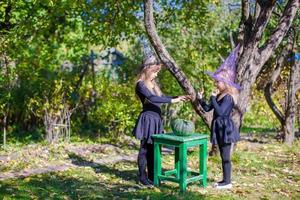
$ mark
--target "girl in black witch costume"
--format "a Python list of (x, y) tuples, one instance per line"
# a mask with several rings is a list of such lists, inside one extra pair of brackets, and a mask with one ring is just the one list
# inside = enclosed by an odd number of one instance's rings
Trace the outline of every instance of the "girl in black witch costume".
[[(164, 96), (155, 80), (158, 73), (161, 69), (161, 65), (155, 56), (151, 55), (143, 61), (142, 68), (138, 76), (138, 79), (136, 83), (136, 93), (140, 100), (143, 106), (143, 109), (138, 118), (134, 129), (133, 134), (136, 138), (140, 140), (140, 147), (138, 157), (139, 178), (139, 182), (144, 185), (151, 185), (153, 180), (154, 173), (153, 171), (154, 157), (153, 146), (152, 142), (151, 135), (155, 134), (159, 134), (163, 133), (163, 124), (161, 114), (161, 110), (160, 106), (164, 103), (175, 103), (183, 101), (188, 100), (188, 96), (182, 96), (174, 97)], [(147, 167), (147, 173), (146, 173), (146, 165)]]
[(240, 135), (233, 121), (230, 116), (234, 106), (236, 104), (238, 92), (241, 88), (238, 84), (234, 83), (236, 75), (236, 66), (237, 54), (239, 50), (239, 44), (224, 62), (217, 70), (215, 73), (206, 72), (215, 80), (215, 85), (218, 91), (219, 92), (214, 92), (210, 98), (209, 104), (207, 104), (203, 98), (203, 91), (198, 93), (201, 105), (206, 112), (208, 112), (213, 109), (214, 110), (212, 123), (211, 126), (211, 141), (213, 145), (218, 144), (222, 161), (223, 179), (222, 181), (218, 182), (214, 185), (217, 189), (228, 189), (232, 188), (231, 179), (231, 155), (233, 144), (237, 142), (240, 138)]

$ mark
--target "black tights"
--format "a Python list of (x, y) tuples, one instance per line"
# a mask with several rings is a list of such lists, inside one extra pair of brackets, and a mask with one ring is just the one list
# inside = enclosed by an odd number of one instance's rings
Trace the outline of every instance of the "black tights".
[(146, 167), (147, 165), (148, 179), (152, 181), (153, 181), (154, 173), (154, 153), (153, 144), (150, 144), (148, 143), (144, 140), (142, 140), (140, 146), (138, 157), (138, 161), (139, 173), (140, 179), (145, 180), (147, 177), (146, 171)]
[(231, 167), (232, 169), (231, 160), (231, 143), (227, 144), (225, 144), (219, 145), (220, 153), (222, 161), (223, 178), (223, 182), (227, 184), (230, 183), (231, 183)]

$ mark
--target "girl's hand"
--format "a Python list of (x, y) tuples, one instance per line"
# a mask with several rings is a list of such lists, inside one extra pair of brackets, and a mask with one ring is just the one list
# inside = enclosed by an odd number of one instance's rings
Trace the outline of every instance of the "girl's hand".
[(182, 99), (182, 101), (186, 101), (191, 100), (191, 96), (189, 95), (184, 95), (180, 96)]
[(202, 90), (197, 93), (198, 96), (201, 100), (203, 98), (204, 90), (203, 88)]
[(189, 100), (190, 99), (189, 95), (182, 95), (180, 96), (179, 96), (171, 100), (171, 103), (177, 103), (183, 101)]
[(219, 94), (219, 90), (217, 89), (215, 89), (213, 90), (211, 95), (213, 96), (217, 96)]

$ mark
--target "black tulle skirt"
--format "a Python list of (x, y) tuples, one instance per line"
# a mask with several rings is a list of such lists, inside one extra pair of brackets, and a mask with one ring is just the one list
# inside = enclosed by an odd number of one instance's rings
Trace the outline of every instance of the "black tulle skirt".
[(212, 144), (216, 144), (220, 145), (230, 143), (236, 143), (239, 139), (240, 141), (240, 135), (237, 129), (234, 124), (233, 120), (229, 117), (217, 117), (215, 120), (214, 118), (212, 122), (211, 133), (211, 137), (210, 139)]
[(133, 135), (139, 140), (146, 140), (148, 144), (149, 143), (153, 143), (152, 142), (151, 136), (154, 134), (159, 134), (163, 133), (163, 122), (161, 117), (160, 114), (152, 111), (143, 111), (145, 112), (141, 112), (136, 122), (136, 124), (132, 132)]

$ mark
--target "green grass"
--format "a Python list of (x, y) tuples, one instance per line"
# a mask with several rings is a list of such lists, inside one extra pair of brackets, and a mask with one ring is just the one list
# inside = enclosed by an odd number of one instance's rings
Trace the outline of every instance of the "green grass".
[[(209, 196), (196, 192), (191, 191), (184, 194), (178, 193), (178, 187), (174, 184), (165, 184), (160, 189), (154, 188), (152, 189), (142, 188), (135, 183), (135, 177), (136, 171), (131, 164), (122, 164), (122, 169), (118, 169), (111, 166), (107, 167), (103, 166), (99, 168), (99, 172), (95, 172), (98, 170), (87, 167), (58, 173), (51, 173), (43, 175), (34, 176), (23, 179), (16, 179), (2, 182), (0, 188), (0, 198), (7, 199), (108, 199), (112, 198), (123, 199), (205, 199), (218, 199), (218, 197)], [(227, 199), (231, 199), (231, 197), (227, 195), (221, 195)], [(121, 167), (118, 165), (114, 167)]]
[(249, 127), (243, 126), (241, 129), (241, 133), (268, 133), (270, 135), (274, 135), (275, 133), (274, 131), (277, 129), (273, 127)]
[[(160, 188), (143, 188), (136, 183), (137, 171), (137, 167), (135, 162), (120, 163), (113, 165), (100, 165), (94, 166), (92, 161), (86, 162), (76, 168), (61, 172), (54, 172), (40, 175), (36, 175), (25, 178), (11, 179), (0, 182), (0, 199), (162, 199), (166, 200), (171, 199), (300, 199), (300, 161), (299, 163), (300, 154), (299, 150), (300, 142), (296, 142), (293, 146), (287, 146), (274, 141), (264, 144), (243, 141), (239, 143), (232, 159), (233, 165), (233, 179), (234, 189), (227, 191), (219, 191), (214, 189), (211, 185), (216, 181), (220, 180), (221, 176), (220, 160), (219, 156), (209, 157), (208, 162), (208, 177), (209, 185), (206, 189), (195, 183), (188, 186), (188, 191), (183, 194), (179, 193), (178, 185), (173, 183), (164, 182)], [(197, 158), (197, 152), (190, 152), (188, 159), (189, 168), (197, 169), (198, 165)], [(163, 165), (165, 169), (173, 167), (174, 155), (163, 155)], [(64, 152), (63, 145), (50, 150), (50, 155), (55, 157), (58, 160), (69, 159), (63, 156), (53, 156)], [(38, 160), (44, 157), (37, 157)]]

